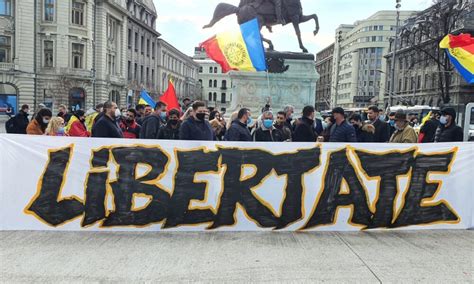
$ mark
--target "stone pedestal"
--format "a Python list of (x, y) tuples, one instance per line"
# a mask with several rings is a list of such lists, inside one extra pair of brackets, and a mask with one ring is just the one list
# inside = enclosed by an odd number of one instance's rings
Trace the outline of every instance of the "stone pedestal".
[(282, 73), (250, 72), (232, 71), (229, 74), (231, 78), (233, 87), (232, 88), (233, 97), (230, 108), (227, 109), (227, 115), (243, 107), (250, 108), (254, 116), (260, 114), (261, 110), (267, 103), (270, 104), (274, 112), (281, 110), (287, 105), (293, 105), (297, 114), (301, 112), (304, 107), (308, 105), (315, 106), (316, 84), (320, 75), (316, 72), (314, 57), (309, 55), (294, 53), (274, 53), (270, 55), (267, 54), (270, 72), (284, 72)]

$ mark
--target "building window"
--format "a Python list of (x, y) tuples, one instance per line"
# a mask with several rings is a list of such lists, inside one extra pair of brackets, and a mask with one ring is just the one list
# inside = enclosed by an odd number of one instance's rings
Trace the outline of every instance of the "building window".
[(128, 61), (127, 72), (128, 80), (131, 80), (132, 78), (131, 62), (132, 61)]
[(11, 46), (11, 42), (10, 37), (2, 36), (0, 36), (0, 62), (2, 62), (6, 63), (10, 62)]
[(131, 49), (132, 45), (132, 33), (131, 29), (128, 29), (128, 49)]
[(213, 94), (213, 101), (216, 102), (217, 100), (217, 94), (215, 91)]
[(208, 101), (212, 101), (212, 92), (209, 92), (208, 97)]
[(55, 12), (55, 0), (44, 0), (44, 21), (51, 22), (55, 21), (54, 20)]
[(213, 68), (211, 67), (209, 67), (209, 73), (213, 73)]
[(216, 73), (218, 73), (218, 68), (216, 67), (214, 67), (214, 73), (218, 74)]
[(227, 82), (228, 81), (224, 80), (222, 82), (222, 87), (223, 89), (227, 89)]
[(212, 80), (209, 80), (209, 86), (211, 89), (213, 84)]
[(148, 58), (150, 55), (150, 41), (151, 40), (147, 39), (146, 50), (146, 54)]
[(203, 71), (203, 67), (200, 67), (199, 69), (199, 73), (202, 73)]
[(138, 80), (138, 67), (137, 63), (135, 63), (134, 68), (134, 76), (135, 80)]
[(141, 52), (142, 56), (144, 54), (145, 46), (145, 40), (144, 36), (141, 36)]
[(84, 24), (84, 8), (85, 4), (81, 1), (73, 0), (72, 3), (72, 24), (83, 26)]
[(155, 85), (155, 71), (153, 68), (151, 71), (151, 76), (152, 84)]
[(73, 68), (78, 69), (82, 69), (83, 67), (83, 61), (84, 45), (80, 44), (73, 43), (72, 46), (72, 62)]
[(118, 91), (114, 90), (109, 93), (109, 101), (117, 103), (119, 106), (120, 104), (120, 93)]
[(140, 70), (140, 80), (143, 81), (144, 79), (144, 67), (145, 66), (141, 65)]
[(135, 52), (138, 52), (138, 44), (139, 46), (138, 37), (139, 39), (138, 35), (138, 32), (135, 32)]
[(108, 71), (110, 75), (114, 75), (116, 74), (115, 61), (115, 55), (111, 54), (108, 54)]
[(152, 42), (152, 59), (155, 59), (155, 44), (156, 43)]
[(116, 36), (117, 30), (117, 21), (111, 17), (109, 15), (107, 23), (107, 36), (110, 41), (114, 41)]
[(221, 96), (221, 103), (225, 104), (226, 102), (226, 93), (222, 93)]
[(0, 0), (0, 15), (9, 16), (11, 16), (11, 10), (12, 0)]
[(44, 41), (44, 67), (53, 67), (54, 61), (54, 52), (53, 41)]
[(149, 81), (149, 67), (147, 67), (146, 70), (146, 82), (148, 85)]
[(214, 80), (214, 82), (213, 87), (216, 88), (217, 88), (217, 80)]

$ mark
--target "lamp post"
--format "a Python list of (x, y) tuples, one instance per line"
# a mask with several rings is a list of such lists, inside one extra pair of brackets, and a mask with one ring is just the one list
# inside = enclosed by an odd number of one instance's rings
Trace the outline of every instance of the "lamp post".
[(389, 108), (392, 104), (392, 94), (395, 94), (396, 92), (395, 74), (395, 70), (396, 52), (399, 38), (398, 38), (400, 22), (400, 16), (401, 0), (396, 0), (396, 5), (395, 7), (397, 11), (396, 27), (394, 40), (393, 43), (392, 66), (391, 64), (391, 83), (390, 88), (391, 86), (391, 92), (389, 92), (389, 99), (388, 106)]

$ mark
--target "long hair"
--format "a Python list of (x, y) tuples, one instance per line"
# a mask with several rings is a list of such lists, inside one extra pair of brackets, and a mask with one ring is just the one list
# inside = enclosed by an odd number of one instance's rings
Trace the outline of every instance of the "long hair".
[(45, 133), (46, 135), (55, 136), (57, 135), (59, 128), (63, 126), (64, 122), (63, 118), (59, 117), (55, 117), (51, 119), (46, 129)]

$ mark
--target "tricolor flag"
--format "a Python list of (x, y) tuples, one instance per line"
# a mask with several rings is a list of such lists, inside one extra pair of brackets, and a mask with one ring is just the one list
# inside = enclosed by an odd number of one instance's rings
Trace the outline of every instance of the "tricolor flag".
[(173, 81), (170, 79), (169, 81), (168, 88), (161, 98), (160, 97), (160, 101), (167, 104), (167, 110), (168, 112), (173, 109), (175, 109), (179, 111), (180, 109), (179, 103), (177, 98)]
[(155, 108), (156, 104), (156, 103), (149, 95), (146, 91), (147, 90), (143, 89), (140, 94), (140, 99), (138, 104), (143, 105), (148, 105), (152, 107), (153, 108)]
[(255, 19), (240, 25), (240, 32), (227, 32), (219, 34), (200, 44), (206, 51), (207, 55), (212, 59), (221, 65), (224, 74), (231, 70), (242, 71), (263, 71), (267, 70), (264, 50), (258, 20)]
[(441, 41), (440, 46), (441, 48), (446, 49), (447, 54), (453, 64), (460, 73), (465, 79), (469, 84), (474, 84), (474, 38), (469, 34), (462, 34), (458, 36), (452, 35), (448, 35)]

